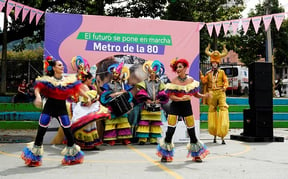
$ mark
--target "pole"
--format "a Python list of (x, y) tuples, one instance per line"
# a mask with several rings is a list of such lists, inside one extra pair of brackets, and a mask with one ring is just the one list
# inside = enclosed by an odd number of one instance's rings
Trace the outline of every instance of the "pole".
[[(271, 30), (270, 26), (269, 26), (266, 33), (267, 38), (266, 41), (267, 39), (266, 47), (267, 57), (265, 58), (265, 62), (272, 62), (272, 45), (271, 40), (272, 42), (271, 37)], [(266, 3), (266, 15), (270, 14), (269, 5), (269, 0), (266, 0), (265, 5)]]

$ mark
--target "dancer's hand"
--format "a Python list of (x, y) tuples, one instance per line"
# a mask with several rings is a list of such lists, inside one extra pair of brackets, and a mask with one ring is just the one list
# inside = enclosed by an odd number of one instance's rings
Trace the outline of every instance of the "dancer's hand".
[(35, 108), (36, 107), (40, 109), (42, 108), (42, 101), (41, 97), (36, 97), (34, 101)]

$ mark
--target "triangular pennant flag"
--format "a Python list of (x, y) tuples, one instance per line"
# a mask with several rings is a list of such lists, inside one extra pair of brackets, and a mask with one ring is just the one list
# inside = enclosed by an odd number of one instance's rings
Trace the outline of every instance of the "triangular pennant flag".
[(270, 25), (273, 15), (266, 15), (262, 17), (264, 23), (265, 31), (267, 31)]
[(232, 23), (233, 34), (236, 34), (237, 32), (237, 31), (239, 24), (240, 20), (239, 19), (237, 20), (233, 20), (231, 21)]
[(245, 36), (248, 30), (251, 18), (243, 18), (242, 21), (242, 25), (244, 33)]
[(224, 21), (223, 23), (222, 21), (223, 31), (224, 29), (224, 34), (227, 35), (227, 32), (230, 26), (230, 21)]
[(285, 18), (285, 13), (277, 13), (279, 14), (274, 14), (273, 18), (274, 16), (274, 20), (276, 25), (277, 30), (279, 31), (279, 30), (284, 18)]
[(36, 25), (37, 25), (40, 19), (44, 13), (44, 11), (37, 10), (36, 13)]
[(0, 0), (0, 13), (5, 5), (6, 1), (7, 0)]
[(215, 27), (217, 37), (218, 37), (222, 26), (222, 22), (218, 22), (214, 24), (214, 29)]
[(261, 18), (261, 16), (258, 16), (250, 18), (252, 19), (253, 26), (256, 34), (257, 34), (260, 26), (262, 16)]
[(14, 1), (12, 1), (8, 0), (6, 7), (6, 16), (8, 17), (10, 13), (15, 5)]
[(212, 34), (214, 25), (214, 23), (208, 23), (206, 24), (208, 31), (208, 32), (211, 38)]
[(22, 9), (24, 5), (16, 2), (14, 2), (15, 4), (15, 19), (16, 21), (18, 17), (20, 12), (21, 12)]
[(36, 9), (32, 8), (30, 8), (30, 14), (29, 23), (30, 25), (33, 19), (36, 14)]
[(23, 22), (27, 15), (30, 10), (30, 8), (29, 7), (24, 5), (22, 11), (22, 22)]
[(198, 32), (204, 27), (205, 23), (203, 22), (199, 22), (197, 28), (196, 27), (196, 32)]

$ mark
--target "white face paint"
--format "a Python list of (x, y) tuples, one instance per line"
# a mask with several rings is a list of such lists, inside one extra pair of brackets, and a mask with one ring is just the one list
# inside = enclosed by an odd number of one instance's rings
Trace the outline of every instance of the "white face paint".
[(218, 63), (216, 62), (212, 62), (212, 67), (213, 69), (217, 69), (218, 67)]

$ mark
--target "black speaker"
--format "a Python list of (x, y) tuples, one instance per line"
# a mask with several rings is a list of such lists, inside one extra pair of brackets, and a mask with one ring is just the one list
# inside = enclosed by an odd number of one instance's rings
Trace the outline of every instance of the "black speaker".
[(249, 101), (250, 107), (251, 109), (258, 108), (272, 108), (273, 103), (272, 76), (272, 63), (255, 62), (249, 65)]
[(271, 109), (267, 109), (261, 108), (263, 109), (259, 109), (255, 108), (257, 109), (245, 109), (243, 112), (243, 120), (244, 118), (243, 125), (244, 129), (243, 134), (244, 136), (261, 137), (273, 137), (273, 110)]

